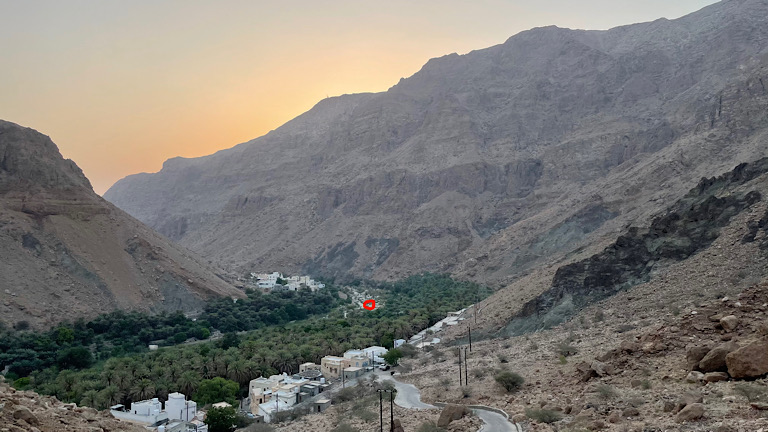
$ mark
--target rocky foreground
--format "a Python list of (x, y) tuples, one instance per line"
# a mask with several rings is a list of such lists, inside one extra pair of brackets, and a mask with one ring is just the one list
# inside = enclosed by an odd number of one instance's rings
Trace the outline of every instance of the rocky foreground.
[[(405, 364), (414, 366), (413, 372), (401, 378), (420, 387), (426, 402), (442, 401), (468, 404), (479, 403), (503, 409), (530, 431), (568, 430), (651, 431), (712, 431), (725, 432), (768, 431), (768, 299), (768, 283), (763, 282), (734, 295), (692, 296), (682, 304), (670, 300), (668, 312), (653, 310), (642, 290), (623, 294), (586, 311), (572, 321), (553, 329), (525, 336), (475, 342), (469, 358), (470, 385), (460, 390), (455, 385), (458, 374), (455, 348), (435, 350)], [(501, 370), (515, 371), (526, 379), (519, 390), (508, 393), (495, 382), (494, 375)]]
[(31, 391), (18, 391), (8, 385), (0, 375), (0, 432), (140, 432), (146, 430), (142, 427), (122, 422), (116, 419), (107, 411), (100, 412), (88, 407), (79, 407), (75, 404), (71, 403), (66, 404), (51, 396), (43, 396)]

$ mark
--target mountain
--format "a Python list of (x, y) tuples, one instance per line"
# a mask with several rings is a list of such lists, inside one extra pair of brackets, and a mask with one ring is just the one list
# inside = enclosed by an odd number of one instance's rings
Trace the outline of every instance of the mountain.
[(88, 180), (73, 161), (64, 159), (50, 138), (30, 129), (0, 119), (0, 322), (15, 325), (22, 321), (38, 326), (84, 317), (90, 317), (116, 309), (153, 311), (198, 310), (206, 298), (221, 296), (242, 297), (242, 293), (217, 276), (193, 254), (169, 241), (94, 193)]
[(382, 93), (351, 95), (325, 99), (304, 114), (264, 136), (203, 158), (170, 158), (158, 173), (132, 175), (117, 182), (104, 197), (159, 232), (202, 255), (239, 271), (276, 269), (339, 277), (394, 278), (422, 271), (444, 271), (498, 285), (507, 284), (543, 264), (597, 252), (629, 224), (648, 222), (654, 213), (680, 198), (701, 179), (766, 155), (768, 34), (768, 0), (725, 0), (674, 21), (664, 19), (597, 32), (547, 27), (521, 32), (502, 44), (463, 55), (454, 54), (431, 60), (417, 73)]

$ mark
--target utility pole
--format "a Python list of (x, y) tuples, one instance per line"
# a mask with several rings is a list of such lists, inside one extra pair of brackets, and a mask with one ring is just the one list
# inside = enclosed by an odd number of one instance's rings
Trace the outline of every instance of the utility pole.
[(472, 347), (471, 332), (471, 326), (472, 325), (468, 324), (468, 330), (469, 348), (470, 352), (472, 351)]
[(465, 385), (468, 385), (468, 379), (467, 366), (468, 362), (467, 355), (467, 349), (468, 348), (464, 347), (464, 355), (465, 359), (464, 363), (465, 371), (464, 377)]
[(390, 432), (394, 432), (394, 411), (393, 406), (394, 392), (397, 390), (392, 390), (394, 391), (390, 391), (390, 414), (391, 412)]
[(382, 395), (381, 390), (377, 390), (378, 394), (379, 392), (380, 400), (380, 432), (383, 432), (383, 412)]
[(462, 371), (461, 352), (461, 348), (458, 348), (459, 360), (459, 372), (460, 388), (462, 384)]
[(383, 432), (383, 412), (382, 393), (385, 392), (390, 394), (390, 432), (394, 431), (394, 414), (393, 407), (394, 393), (396, 393), (396, 390), (382, 389), (376, 389), (380, 396), (380, 432)]

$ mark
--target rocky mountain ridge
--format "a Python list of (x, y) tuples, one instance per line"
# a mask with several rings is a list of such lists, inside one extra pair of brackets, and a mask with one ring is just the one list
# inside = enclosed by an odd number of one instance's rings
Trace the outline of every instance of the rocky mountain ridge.
[(422, 271), (443, 271), (503, 286), (540, 265), (588, 249), (621, 231), (628, 223), (647, 220), (655, 212), (684, 195), (701, 178), (765, 156), (768, 48), (763, 16), (768, 15), (768, 2), (761, 0), (726, 0), (676, 20), (660, 20), (603, 31), (584, 31), (547, 27), (523, 32), (492, 48), (430, 60), (419, 72), (383, 93), (342, 96), (321, 101), (311, 110), (265, 136), (203, 158), (168, 160), (159, 173), (132, 175), (116, 183), (104, 196), (153, 228), (210, 259), (225, 263), (235, 270), (270, 268), (329, 276), (395, 278)]
[(242, 292), (225, 282), (190, 252), (173, 244), (94, 193), (88, 180), (74, 162), (64, 159), (51, 139), (31, 129), (0, 120), (0, 272), (0, 321), (8, 325), (28, 324), (42, 326), (83, 317), (91, 317), (116, 309), (136, 309), (148, 311), (177, 310), (193, 311), (201, 308), (204, 299), (215, 296), (243, 296)]

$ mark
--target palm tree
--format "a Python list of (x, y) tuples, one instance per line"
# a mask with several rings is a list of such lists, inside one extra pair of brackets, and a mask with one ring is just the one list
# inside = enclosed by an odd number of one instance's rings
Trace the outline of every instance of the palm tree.
[(111, 406), (117, 403), (121, 399), (122, 395), (120, 390), (115, 385), (111, 385), (106, 387), (99, 393), (99, 397), (103, 403), (107, 406)]
[(80, 404), (82, 406), (86, 406), (94, 408), (99, 409), (100, 402), (99, 393), (95, 390), (89, 390), (84, 392)]
[(138, 381), (131, 389), (131, 396), (136, 400), (145, 400), (154, 395), (156, 391), (154, 383), (150, 379), (144, 378)]
[(180, 375), (176, 382), (181, 392), (186, 395), (190, 396), (196, 392), (201, 380), (198, 375), (191, 371), (187, 371)]

